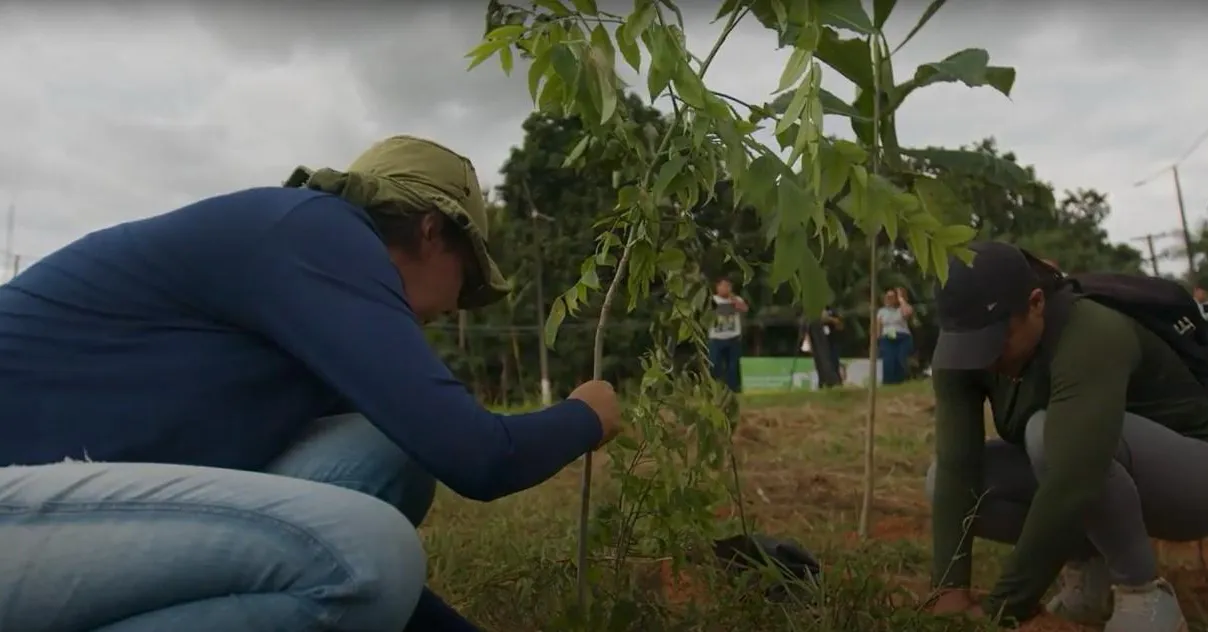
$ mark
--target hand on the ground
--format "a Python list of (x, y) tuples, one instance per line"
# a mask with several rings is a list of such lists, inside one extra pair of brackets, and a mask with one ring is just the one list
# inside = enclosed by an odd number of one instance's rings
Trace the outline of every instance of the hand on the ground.
[(968, 589), (950, 589), (940, 593), (931, 607), (931, 612), (938, 615), (963, 613), (978, 617), (982, 616), (981, 609)]
[(592, 380), (577, 387), (570, 395), (570, 399), (577, 399), (587, 404), (596, 414), (602, 427), (603, 437), (598, 447), (603, 445), (610, 441), (620, 433), (622, 426), (621, 414), (616, 394), (613, 387), (609, 382), (601, 380)]

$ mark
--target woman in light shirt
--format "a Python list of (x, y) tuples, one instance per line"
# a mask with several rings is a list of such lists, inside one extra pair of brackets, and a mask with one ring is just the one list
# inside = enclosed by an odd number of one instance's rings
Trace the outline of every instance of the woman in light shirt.
[(902, 288), (886, 291), (883, 300), (883, 306), (878, 309), (876, 316), (876, 333), (878, 341), (878, 353), (882, 360), (882, 384), (898, 384), (906, 381), (908, 376), (908, 362), (913, 350), (913, 341), (908, 321), (913, 316), (913, 310), (906, 297), (906, 291)]

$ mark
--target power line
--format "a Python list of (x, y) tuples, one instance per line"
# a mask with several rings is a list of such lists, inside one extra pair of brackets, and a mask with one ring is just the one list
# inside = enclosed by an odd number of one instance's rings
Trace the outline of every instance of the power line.
[(1143, 186), (1155, 180), (1169, 171), (1176, 168), (1190, 157), (1204, 142), (1208, 141), (1208, 129), (1205, 129), (1191, 144), (1185, 152), (1176, 160), (1158, 170), (1149, 176), (1138, 181), (1132, 186), (1136, 187)]
[(1185, 161), (1189, 157), (1206, 141), (1208, 141), (1208, 129), (1205, 129), (1197, 138), (1188, 149), (1174, 164), (1178, 165)]

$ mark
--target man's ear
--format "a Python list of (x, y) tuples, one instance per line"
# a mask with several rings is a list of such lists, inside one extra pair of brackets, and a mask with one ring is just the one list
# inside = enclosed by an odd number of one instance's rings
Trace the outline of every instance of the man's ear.
[(1045, 299), (1044, 292), (1038, 288), (1032, 291), (1029, 297), (1029, 307), (1033, 310), (1043, 310), (1045, 303)]

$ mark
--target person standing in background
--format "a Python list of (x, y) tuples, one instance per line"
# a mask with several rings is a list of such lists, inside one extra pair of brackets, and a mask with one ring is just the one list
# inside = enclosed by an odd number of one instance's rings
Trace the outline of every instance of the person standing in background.
[(824, 334), (827, 340), (827, 347), (830, 360), (839, 379), (838, 385), (843, 385), (846, 377), (838, 346), (839, 333), (843, 330), (844, 324), (838, 310), (829, 305), (824, 308), (821, 319)]
[(1208, 319), (1208, 294), (1203, 287), (1196, 285), (1193, 290), (1193, 296), (1195, 301), (1199, 307), (1202, 316)]
[(711, 365), (711, 372), (714, 378), (724, 382), (733, 393), (741, 393), (740, 363), (742, 352), (742, 320), (741, 315), (748, 312), (749, 306), (742, 298), (733, 293), (732, 282), (727, 278), (722, 277), (716, 281), (714, 294), (712, 298), (714, 310), (714, 319), (709, 331), (709, 357)]
[(908, 323), (913, 314), (913, 307), (909, 304), (904, 287), (887, 291), (884, 295), (882, 307), (878, 309), (876, 316), (876, 334), (878, 342), (878, 351), (882, 361), (882, 383), (886, 385), (904, 383), (908, 376), (908, 362), (913, 350), (913, 339)]

